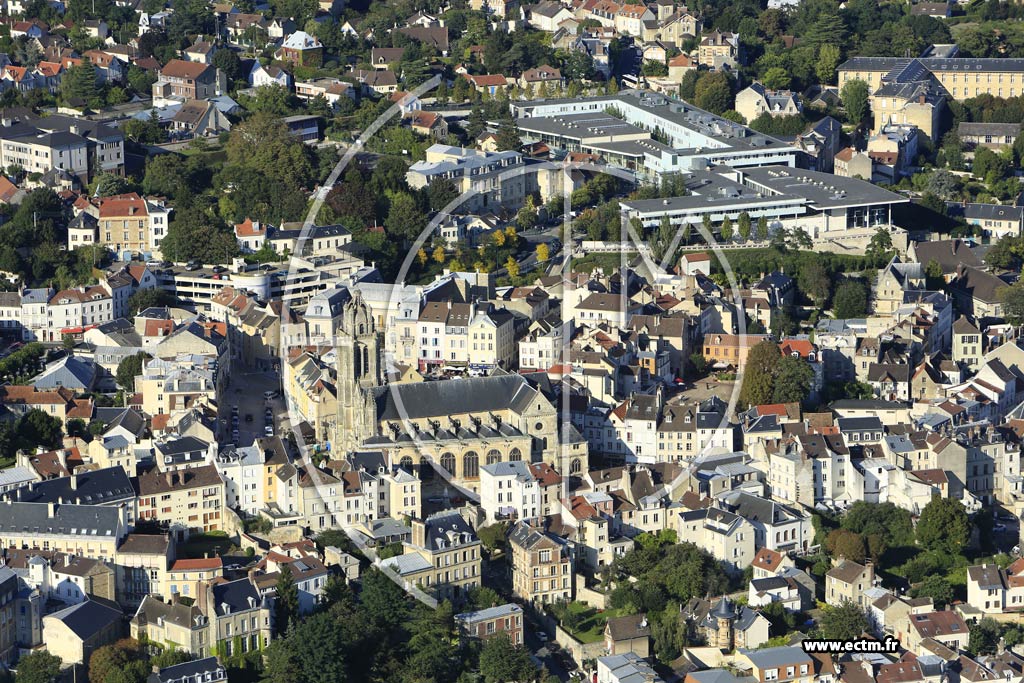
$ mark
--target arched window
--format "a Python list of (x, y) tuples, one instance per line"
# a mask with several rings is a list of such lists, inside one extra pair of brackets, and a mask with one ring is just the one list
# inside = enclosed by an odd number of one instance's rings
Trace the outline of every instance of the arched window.
[(519, 448), (514, 448), (510, 451), (509, 458), (512, 461), (522, 461), (522, 453)]
[(419, 462), (419, 479), (422, 481), (429, 481), (433, 479), (434, 471), (433, 467), (428, 457), (422, 455)]
[(486, 462), (488, 465), (500, 462), (502, 458), (500, 451), (496, 449), (491, 449), (487, 454), (486, 458)]
[(440, 459), (440, 466), (447, 472), (449, 476), (454, 476), (456, 471), (456, 458), (451, 452), (445, 452)]
[(579, 474), (582, 470), (582, 464), (580, 458), (576, 458), (571, 461), (570, 468), (570, 474)]
[(403, 456), (400, 461), (399, 467), (404, 470), (411, 474), (413, 471), (413, 459), (409, 456)]
[(463, 457), (463, 470), (462, 474), (463, 478), (478, 478), (479, 474), (479, 461), (478, 454), (474, 451), (467, 451)]

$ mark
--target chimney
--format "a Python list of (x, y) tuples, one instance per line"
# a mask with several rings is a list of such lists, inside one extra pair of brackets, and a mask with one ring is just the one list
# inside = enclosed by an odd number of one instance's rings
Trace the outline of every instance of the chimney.
[(426, 546), (425, 535), (425, 525), (424, 521), (413, 518), (411, 522), (412, 531), (411, 542), (413, 546), (422, 548)]
[(169, 471), (165, 473), (165, 480), (168, 486), (172, 486), (174, 482), (174, 478), (173, 473)]
[(71, 490), (77, 490), (78, 479), (79, 475), (72, 475), (70, 478), (70, 486)]
[(56, 503), (52, 502), (47, 503), (48, 511), (48, 517), (52, 518), (55, 517), (56, 509)]

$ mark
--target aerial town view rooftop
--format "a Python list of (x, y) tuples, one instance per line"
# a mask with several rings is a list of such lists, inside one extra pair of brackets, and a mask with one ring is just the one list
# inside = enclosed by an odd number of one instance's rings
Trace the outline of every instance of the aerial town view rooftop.
[(1013, 0), (549, 0), (8, 0), (0, 3), (0, 683), (1024, 683), (1024, 169), (1024, 3)]

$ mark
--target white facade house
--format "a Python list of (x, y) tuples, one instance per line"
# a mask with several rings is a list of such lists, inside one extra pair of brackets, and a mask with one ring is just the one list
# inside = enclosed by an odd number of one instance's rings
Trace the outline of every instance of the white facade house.
[(493, 462), (480, 467), (480, 494), (481, 506), (490, 524), (500, 519), (529, 519), (537, 517), (541, 514), (543, 500), (538, 482), (531, 473), (527, 464), (521, 461)]

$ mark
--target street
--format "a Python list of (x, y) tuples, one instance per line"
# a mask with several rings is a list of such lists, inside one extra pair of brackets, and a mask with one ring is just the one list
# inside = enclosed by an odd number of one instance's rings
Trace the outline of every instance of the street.
[[(281, 393), (279, 379), (273, 372), (236, 370), (229, 374), (229, 382), (226, 394), (227, 399), (219, 407), (220, 426), (226, 442), (234, 442), (242, 446), (252, 444), (256, 438), (266, 436), (265, 427), (265, 413), (267, 406), (272, 409), (274, 417), (275, 434), (283, 435), (291, 427)], [(233, 406), (238, 406), (238, 440), (233, 438)], [(275, 391), (277, 396), (269, 402), (264, 395), (265, 391)]]

